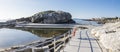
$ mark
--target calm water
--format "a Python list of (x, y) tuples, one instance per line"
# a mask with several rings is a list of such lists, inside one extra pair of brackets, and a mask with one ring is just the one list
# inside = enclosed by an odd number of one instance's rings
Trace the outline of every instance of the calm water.
[(0, 49), (5, 48), (6, 48), (18, 45), (24, 45), (30, 43), (34, 41), (41, 40), (41, 41), (45, 40), (45, 39), (53, 36), (54, 35), (59, 35), (64, 33), (68, 31), (70, 29), (13, 29), (5, 28), (1, 28), (0, 31)]

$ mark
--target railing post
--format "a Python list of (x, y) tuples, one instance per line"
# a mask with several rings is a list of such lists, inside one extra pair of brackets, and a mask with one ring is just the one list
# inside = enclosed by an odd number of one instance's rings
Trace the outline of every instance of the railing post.
[(70, 41), (71, 33), (71, 29), (68, 34), (69, 38), (69, 42), (68, 42), (70, 46)]
[(55, 47), (56, 47), (55, 43), (56, 39), (54, 35), (54, 52), (56, 52)]
[(64, 43), (64, 47), (65, 45), (65, 40), (66, 42), (65, 35), (67, 34), (64, 34), (64, 40), (65, 38)]
[(64, 34), (64, 36), (63, 40), (64, 38), (63, 42), (64, 40), (63, 47), (64, 45), (63, 52), (64, 52), (65, 44), (65, 39), (66, 41), (65, 36), (67, 34)]
[(35, 52), (33, 46), (32, 48), (32, 52)]

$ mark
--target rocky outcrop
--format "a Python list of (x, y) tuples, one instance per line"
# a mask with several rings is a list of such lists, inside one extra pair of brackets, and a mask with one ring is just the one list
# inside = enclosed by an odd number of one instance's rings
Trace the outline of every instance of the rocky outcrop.
[(115, 22), (117, 23), (106, 23), (105, 25), (94, 28), (91, 30), (91, 35), (92, 33), (95, 37), (96, 35), (96, 38), (98, 38), (100, 43), (101, 43), (104, 48), (108, 49), (112, 52), (120, 52), (120, 41), (119, 43), (120, 39), (120, 27), (119, 29), (120, 25), (120, 22)]
[[(61, 11), (54, 11), (48, 10), (50, 11), (45, 11), (34, 14), (33, 16), (27, 17), (23, 18), (25, 17), (18, 19), (14, 20), (14, 21), (18, 23), (24, 22), (31, 23), (35, 23), (48, 24), (72, 24), (76, 22), (71, 19), (72, 17), (70, 13)], [(10, 20), (9, 22), (11, 22)], [(13, 21), (13, 20), (12, 20), (12, 21)]]
[(37, 23), (48, 24), (53, 24), (66, 23), (76, 23), (70, 18), (72, 18), (71, 14), (67, 12), (59, 11), (53, 11), (49, 10), (51, 11), (45, 11), (37, 13), (30, 17), (31, 19), (32, 24), (33, 23)]

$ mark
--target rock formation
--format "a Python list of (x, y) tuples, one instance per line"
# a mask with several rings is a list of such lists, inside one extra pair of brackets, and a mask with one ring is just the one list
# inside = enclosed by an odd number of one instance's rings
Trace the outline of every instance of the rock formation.
[(120, 41), (119, 43), (120, 39), (120, 22), (116, 22), (114, 23), (106, 23), (105, 25), (94, 28), (91, 30), (91, 34), (95, 35), (99, 40), (100, 43), (107, 49), (111, 50), (111, 52), (120, 52)]
[(37, 13), (32, 16), (26, 18), (16, 19), (17, 22), (22, 22), (23, 21), (35, 23), (48, 24), (72, 24), (76, 22), (71, 19), (72, 17), (70, 13), (61, 11), (56, 11), (48, 10), (50, 11), (45, 11)]
[(43, 11), (45, 12), (41, 12), (37, 13), (30, 17), (31, 18), (31, 22), (36, 23), (50, 24), (63, 23), (76, 23), (70, 18), (72, 17), (70, 13), (61, 11)]

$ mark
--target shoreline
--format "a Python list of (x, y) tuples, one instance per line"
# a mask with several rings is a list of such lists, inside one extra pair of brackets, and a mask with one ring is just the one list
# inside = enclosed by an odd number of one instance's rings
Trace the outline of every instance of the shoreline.
[[(1, 52), (4, 51), (2, 52), (6, 51), (10, 51), (18, 49), (18, 50), (22, 48), (23, 49), (26, 47), (33, 46), (41, 43), (52, 39), (56, 37), (50, 37), (52, 38), (47, 38), (43, 41), (37, 40), (38, 41), (33, 41), (33, 42), (22, 45), (18, 45), (6, 48), (0, 49)], [(55, 36), (57, 37), (61, 36), (59, 35), (60, 36)], [(67, 30), (67, 32), (68, 32), (68, 31)], [(63, 34), (64, 34), (64, 33), (63, 32)]]

